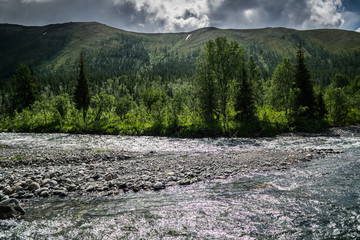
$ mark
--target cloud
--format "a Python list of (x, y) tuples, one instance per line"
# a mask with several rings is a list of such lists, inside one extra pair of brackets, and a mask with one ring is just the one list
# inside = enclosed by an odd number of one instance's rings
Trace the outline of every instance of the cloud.
[(0, 0), (0, 22), (33, 25), (43, 25), (54, 23), (76, 21), (95, 21), (126, 30), (146, 32), (170, 32), (189, 31), (199, 28), (210, 26), (222, 28), (256, 28), (280, 26), (300, 29), (317, 28), (341, 28), (354, 29), (359, 24), (355, 19), (359, 19), (358, 12), (347, 10), (342, 1), (350, 0), (278, 0), (274, 1), (264, 0), (171, 0), (165, 1), (161, 0)]
[(309, 0), (307, 3), (311, 13), (310, 19), (304, 22), (304, 28), (310, 28), (325, 27), (334, 28), (341, 27), (344, 23), (344, 19), (342, 15), (343, 6), (341, 0)]
[(244, 28), (276, 26), (281, 26), (301, 29), (330, 27), (328, 28), (336, 28), (341, 27), (344, 23), (344, 19), (342, 15), (344, 11), (341, 0), (279, 0), (275, 1), (261, 0), (240, 0), (236, 1), (228, 0), (224, 0), (220, 6), (216, 7), (209, 7), (213, 10), (210, 17), (212, 25), (226, 26), (234, 28)]
[(355, 31), (360, 33), (360, 28), (359, 28), (356, 30)]
[[(189, 31), (198, 28), (209, 26), (210, 21), (207, 15), (208, 10), (207, 7), (207, 0), (201, 0), (196, 1), (188, 0), (172, 0), (168, 1), (156, 0), (130, 0), (127, 2), (132, 4), (134, 8), (131, 12), (131, 16), (143, 15), (143, 19), (144, 21), (137, 26), (145, 29), (152, 28), (153, 31), (160, 32)], [(118, 0), (114, 2), (119, 6), (123, 4)]]

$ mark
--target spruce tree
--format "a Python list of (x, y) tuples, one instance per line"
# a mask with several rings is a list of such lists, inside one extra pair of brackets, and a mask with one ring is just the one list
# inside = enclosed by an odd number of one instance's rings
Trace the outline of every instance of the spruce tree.
[(75, 105), (78, 110), (82, 110), (83, 114), (83, 119), (85, 123), (86, 114), (90, 104), (90, 94), (89, 83), (87, 78), (86, 69), (86, 62), (85, 60), (83, 50), (80, 54), (79, 67), (79, 73), (77, 79), (77, 83), (74, 94), (74, 99)]
[(314, 115), (315, 100), (314, 95), (313, 89), (313, 85), (310, 78), (310, 73), (307, 67), (306, 63), (303, 49), (301, 44), (299, 44), (296, 55), (295, 78), (295, 88), (298, 88), (300, 90), (298, 95), (296, 96), (295, 103), (295, 109), (297, 109), (296, 115), (300, 116), (311, 117)]
[(214, 115), (217, 108), (217, 102), (215, 80), (215, 76), (213, 68), (210, 63), (213, 62), (215, 45), (214, 41), (210, 40), (204, 47), (202, 52), (197, 61), (196, 76), (196, 94), (199, 101), (200, 108), (203, 118), (208, 125), (214, 122)]
[(241, 78), (238, 79), (239, 83), (239, 88), (236, 95), (235, 110), (239, 112), (238, 116), (237, 117), (240, 122), (246, 121), (252, 119), (255, 115), (255, 101), (253, 96), (253, 92), (248, 77), (246, 69), (244, 62), (242, 67), (242, 74)]
[(16, 71), (16, 75), (14, 76), (15, 86), (15, 93), (13, 102), (14, 106), (13, 109), (19, 111), (23, 110), (25, 108), (30, 106), (36, 100), (38, 93), (36, 82), (33, 72), (28, 66), (24, 64), (20, 64), (17, 69)]

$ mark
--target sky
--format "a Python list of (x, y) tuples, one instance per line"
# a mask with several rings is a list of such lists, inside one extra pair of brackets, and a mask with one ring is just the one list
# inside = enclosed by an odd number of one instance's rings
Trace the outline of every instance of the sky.
[(114, 27), (130, 31), (151, 33), (164, 32), (177, 32), (190, 31), (200, 28), (212, 26), (225, 29), (230, 28), (243, 29), (273, 27), (283, 27), (299, 29), (336, 28), (356, 31), (360, 32), (360, 0), (0, 0), (0, 23), (6, 23), (39, 26), (57, 23), (72, 22), (99, 22)]

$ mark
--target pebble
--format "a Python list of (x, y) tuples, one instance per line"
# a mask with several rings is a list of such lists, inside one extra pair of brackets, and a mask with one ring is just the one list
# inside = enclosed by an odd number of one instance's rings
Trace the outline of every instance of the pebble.
[(106, 181), (110, 181), (113, 180), (113, 175), (109, 173), (109, 174), (106, 175), (105, 178)]
[(154, 184), (153, 187), (154, 190), (160, 190), (165, 188), (164, 184), (162, 182), (158, 182)]
[(43, 190), (40, 194), (40, 197), (49, 197), (50, 195), (50, 194), (46, 189), (44, 192)]
[(28, 188), (30, 191), (34, 191), (40, 188), (40, 187), (39, 183), (35, 182), (31, 182), (28, 186)]
[(9, 186), (7, 186), (3, 189), (3, 193), (6, 195), (11, 195), (14, 191), (14, 189)]

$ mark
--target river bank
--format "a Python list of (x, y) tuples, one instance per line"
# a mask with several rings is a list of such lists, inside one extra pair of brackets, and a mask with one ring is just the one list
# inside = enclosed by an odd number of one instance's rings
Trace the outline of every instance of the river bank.
[(232, 152), (186, 153), (163, 154), (150, 151), (146, 153), (135, 153), (111, 150), (94, 150), (90, 149), (72, 150), (25, 148), (6, 146), (2, 145), (0, 151), (0, 165), (2, 170), (0, 174), (0, 199), (4, 200), (9, 198), (24, 199), (57, 195), (63, 197), (70, 195), (84, 195), (96, 193), (103, 195), (111, 195), (131, 191), (135, 192), (143, 190), (160, 190), (173, 185), (187, 185), (209, 179), (226, 178), (233, 175), (255, 171), (269, 171), (275, 169), (287, 169), (296, 165), (302, 164), (330, 153), (336, 153), (330, 150), (288, 151), (264, 151)]

